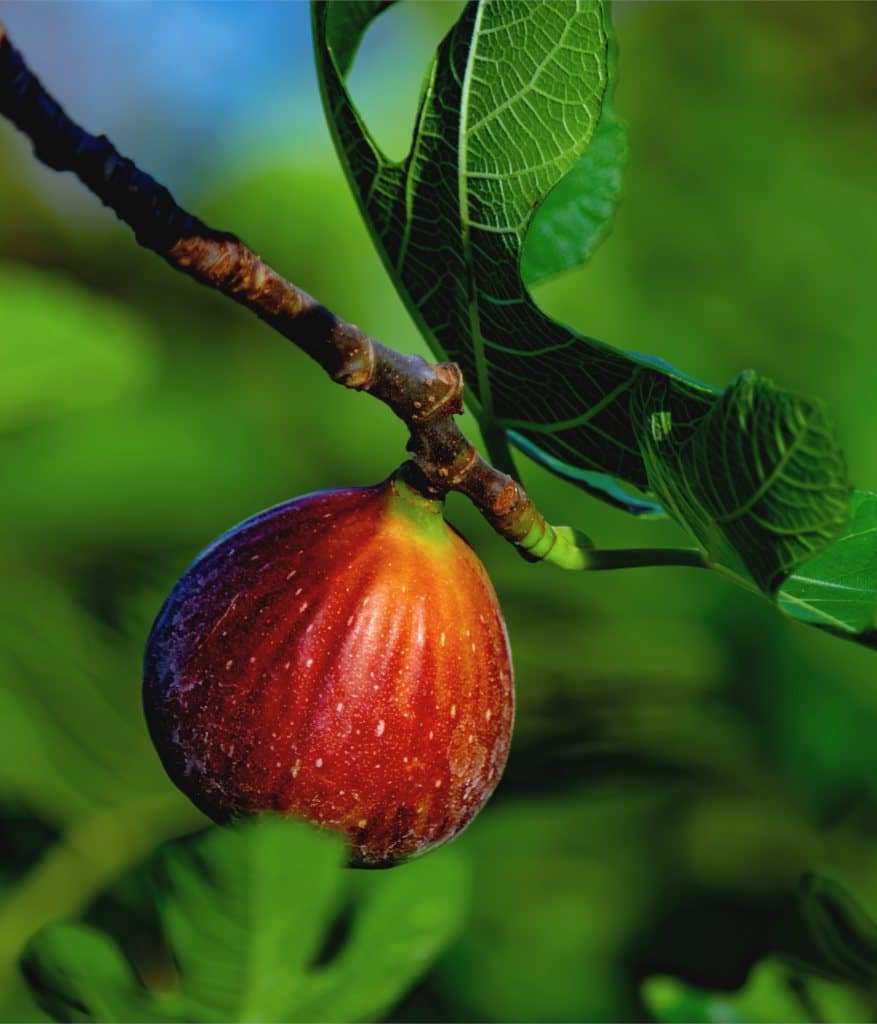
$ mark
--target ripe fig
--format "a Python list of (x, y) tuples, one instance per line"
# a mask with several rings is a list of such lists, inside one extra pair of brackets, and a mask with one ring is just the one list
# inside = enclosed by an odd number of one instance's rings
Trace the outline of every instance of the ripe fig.
[(145, 656), (144, 703), (151, 736), (170, 778), (213, 820), (270, 811), (297, 816), (347, 835), (355, 865), (387, 866), (423, 852), (458, 835), (482, 807), (500, 779), (509, 748), (514, 704), (510, 649), (497, 599), (483, 566), (468, 544), (444, 520), (441, 503), (427, 500), (396, 476), (378, 486), (310, 494), (260, 513), (227, 532), (199, 556), (174, 587), (152, 629)]

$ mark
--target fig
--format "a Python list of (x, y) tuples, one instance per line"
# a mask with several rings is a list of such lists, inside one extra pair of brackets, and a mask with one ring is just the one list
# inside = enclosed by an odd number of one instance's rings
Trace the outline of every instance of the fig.
[(170, 779), (203, 811), (216, 821), (265, 812), (295, 816), (345, 834), (356, 866), (388, 866), (420, 854), (454, 837), (472, 820), (498, 784), (509, 751), (514, 707), (511, 655), (501, 610), (485, 569), (465, 540), (445, 522), (442, 502), (428, 500), (396, 474), (381, 485), (310, 494), (264, 511), (228, 531), (198, 556), (174, 587), (154, 623), (144, 658), (144, 706), (151, 736)]

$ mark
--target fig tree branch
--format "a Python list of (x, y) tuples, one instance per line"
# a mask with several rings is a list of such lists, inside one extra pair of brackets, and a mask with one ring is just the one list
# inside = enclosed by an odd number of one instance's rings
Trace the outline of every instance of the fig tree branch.
[(118, 152), (106, 135), (92, 135), (72, 120), (29, 69), (0, 22), (0, 112), (31, 140), (36, 158), (55, 170), (71, 172), (130, 228), (139, 244), (163, 257), (169, 265), (244, 306), (320, 364), (336, 383), (371, 394), (386, 404), (408, 426), (410, 460), (404, 469), (413, 485), (435, 497), (455, 490), (467, 496), (497, 531), (531, 559), (546, 559), (567, 568), (589, 569), (592, 552), (586, 538), (567, 528), (556, 528), (548, 524), (523, 489), (512, 477), (487, 464), (453, 418), (462, 411), (464, 381), (455, 363), (430, 364), (421, 357), (399, 354), (339, 317), (273, 269), (235, 235), (212, 228), (177, 204), (170, 191)]

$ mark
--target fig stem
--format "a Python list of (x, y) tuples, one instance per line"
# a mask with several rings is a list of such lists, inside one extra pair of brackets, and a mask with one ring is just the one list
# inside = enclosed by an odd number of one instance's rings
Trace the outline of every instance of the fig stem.
[[(420, 356), (399, 354), (342, 319), (278, 273), (233, 234), (212, 228), (177, 204), (170, 191), (121, 154), (105, 135), (94, 136), (73, 121), (27, 66), (0, 23), (0, 112), (31, 140), (36, 157), (52, 169), (71, 172), (132, 231), (139, 244), (163, 257), (170, 266), (241, 304), (316, 361), (339, 384), (367, 392), (386, 404), (407, 425), (410, 435), (407, 447), (417, 471), (405, 475), (426, 497), (441, 499), (451, 490), (467, 495), (496, 531), (519, 548), (524, 557), (576, 569), (588, 568), (581, 544), (572, 534), (549, 525), (513, 476), (488, 464), (464, 435), (453, 417), (462, 412), (464, 382), (460, 368), (454, 363), (431, 364)], [(508, 447), (493, 439), (490, 450), (506, 469), (515, 472)]]

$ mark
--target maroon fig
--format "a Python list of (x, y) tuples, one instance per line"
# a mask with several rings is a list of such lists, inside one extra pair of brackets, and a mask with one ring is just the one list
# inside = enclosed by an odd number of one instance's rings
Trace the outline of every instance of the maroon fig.
[(427, 500), (395, 477), (379, 486), (311, 494), (265, 511), (227, 532), (198, 557), (172, 590), (153, 627), (145, 657), (144, 702), (152, 738), (171, 779), (214, 820), (268, 811), (297, 816), (347, 835), (354, 864), (387, 866), (423, 852), (457, 835), (483, 806), (500, 778), (509, 749), (514, 703), (509, 643), (496, 597), (482, 564), (466, 542), (444, 522), (441, 503)]

